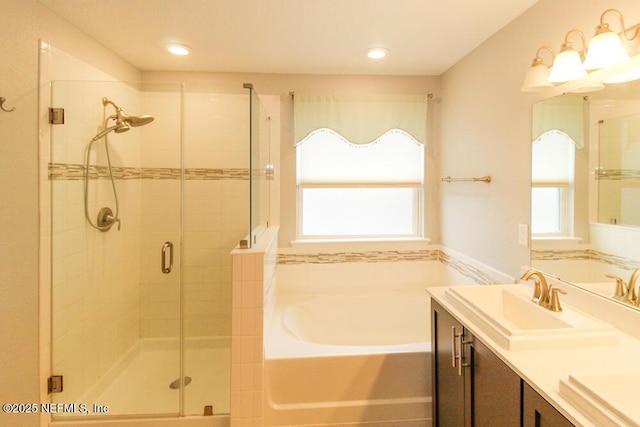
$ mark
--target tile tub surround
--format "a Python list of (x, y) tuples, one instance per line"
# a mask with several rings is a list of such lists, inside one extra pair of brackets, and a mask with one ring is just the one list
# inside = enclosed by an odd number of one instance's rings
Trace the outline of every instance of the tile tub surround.
[(264, 402), (264, 330), (265, 318), (270, 310), (266, 295), (275, 288), (274, 283), (276, 279), (276, 255), (278, 248), (278, 227), (270, 227), (260, 237), (256, 245), (250, 249), (234, 249), (231, 254), (233, 270), (232, 309), (231, 380), (230, 417), (232, 427), (251, 427), (263, 424), (264, 416), (263, 406)]
[[(277, 258), (278, 265), (283, 267), (292, 266), (344, 265), (355, 263), (382, 264), (394, 265), (393, 263), (403, 263), (409, 268), (415, 269), (417, 264), (428, 262), (423, 265), (431, 265), (429, 277), (423, 277), (423, 282), (428, 284), (440, 281), (450, 284), (477, 284), (514, 283), (514, 278), (497, 271), (457, 252), (437, 247), (426, 249), (392, 250), (375, 250), (305, 252), (281, 248)], [(439, 265), (446, 268), (438, 270), (433, 269), (434, 265)], [(419, 277), (413, 281), (420, 281)]]

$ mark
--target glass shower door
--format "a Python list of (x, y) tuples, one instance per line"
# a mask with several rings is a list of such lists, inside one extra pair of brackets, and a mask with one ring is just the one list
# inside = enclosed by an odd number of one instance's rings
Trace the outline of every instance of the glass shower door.
[[(152, 90), (120, 82), (54, 82), (51, 87), (51, 106), (64, 123), (51, 124), (49, 179), (51, 191), (51, 217), (52, 379), (62, 378), (62, 390), (51, 394), (52, 406), (53, 417), (147, 415), (181, 414), (181, 361), (181, 191), (180, 88), (175, 85)], [(153, 122), (135, 121), (132, 116), (153, 115)], [(118, 106), (130, 116), (128, 121), (118, 114)]]
[(184, 371), (193, 377), (193, 383), (185, 388), (184, 407), (185, 414), (202, 414), (205, 406), (214, 414), (230, 413), (231, 328), (231, 289), (232, 277), (231, 250), (249, 234), (249, 131), (250, 103), (248, 90), (239, 85), (225, 85), (206, 83), (186, 83), (183, 88), (183, 162), (185, 178), (183, 182), (184, 238), (183, 242), (184, 290), (183, 318), (184, 350)]

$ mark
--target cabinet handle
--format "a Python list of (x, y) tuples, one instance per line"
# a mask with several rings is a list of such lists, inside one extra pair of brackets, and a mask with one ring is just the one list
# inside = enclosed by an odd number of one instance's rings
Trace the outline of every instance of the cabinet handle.
[(458, 334), (456, 334), (456, 330), (455, 326), (451, 326), (451, 347), (452, 345), (451, 354), (451, 358), (452, 368), (456, 368), (456, 359), (457, 361), (456, 348), (457, 348), (456, 343)]
[(463, 332), (457, 333), (455, 326), (452, 326), (452, 367), (458, 369), (458, 375), (462, 377), (462, 369), (463, 365), (462, 360), (462, 348)]
[(456, 333), (456, 329), (455, 326), (452, 326), (451, 338), (452, 342), (452, 367), (457, 368), (459, 376), (462, 376), (462, 368), (470, 366), (469, 364), (464, 362), (463, 349), (464, 344), (470, 344), (470, 342), (464, 342), (464, 333)]
[[(172, 242), (168, 241), (163, 244), (161, 254), (161, 269), (163, 274), (167, 274), (171, 273), (173, 266), (173, 250), (174, 246)], [(167, 258), (167, 249), (169, 252), (169, 265), (168, 268), (166, 264)]]
[(458, 350), (458, 355), (457, 353), (456, 359), (458, 359), (458, 375), (462, 377), (463, 358), (462, 353), (463, 349), (462, 347), (462, 343), (463, 333), (458, 333), (460, 334), (456, 334), (456, 338)]

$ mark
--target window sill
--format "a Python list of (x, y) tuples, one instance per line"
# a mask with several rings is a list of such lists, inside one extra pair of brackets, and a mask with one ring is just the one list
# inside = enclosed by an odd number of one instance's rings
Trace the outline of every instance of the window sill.
[(580, 248), (583, 243), (583, 238), (565, 236), (563, 237), (559, 236), (553, 237), (549, 236), (547, 237), (532, 237), (531, 242), (536, 246), (532, 246), (532, 249), (539, 250), (574, 250)]
[(549, 236), (547, 237), (531, 237), (532, 242), (533, 241), (550, 242), (566, 242), (570, 243), (571, 242), (578, 243), (582, 242), (583, 239), (578, 237), (566, 236)]

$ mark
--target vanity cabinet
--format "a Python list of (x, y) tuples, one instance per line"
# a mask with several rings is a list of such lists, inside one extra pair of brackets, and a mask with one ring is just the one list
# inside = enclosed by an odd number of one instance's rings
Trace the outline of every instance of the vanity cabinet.
[(432, 299), (432, 344), (433, 392), (432, 403), (434, 426), (489, 426), (521, 426), (522, 380), (486, 346), (474, 336), (444, 308)]
[(533, 389), (527, 383), (523, 381), (523, 427), (572, 427), (573, 425), (558, 411)]

